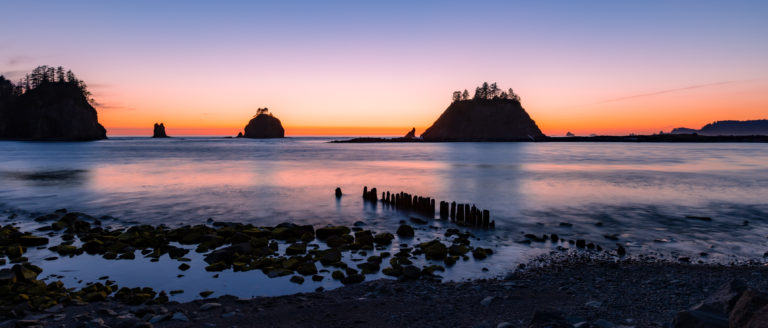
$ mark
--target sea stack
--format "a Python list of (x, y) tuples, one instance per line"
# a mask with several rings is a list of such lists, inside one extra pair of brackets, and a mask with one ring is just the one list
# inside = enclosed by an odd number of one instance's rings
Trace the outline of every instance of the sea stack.
[(284, 129), (279, 119), (272, 115), (267, 108), (259, 108), (256, 115), (251, 119), (244, 129), (242, 137), (249, 138), (284, 138)]
[(402, 138), (409, 139), (414, 139), (416, 138), (415, 133), (415, 128), (413, 128)]
[(165, 128), (163, 123), (155, 123), (154, 126), (153, 138), (168, 138), (168, 136), (166, 133)]
[(52, 73), (53, 69), (42, 65), (33, 71), (31, 76), (38, 80), (31, 86), (15, 86), (10, 82), (0, 75), (0, 139), (32, 140), (81, 141), (107, 139), (106, 130), (98, 121), (96, 110), (89, 101), (88, 94), (82, 82), (75, 79), (73, 74), (69, 73), (70, 78), (61, 80)]
[(510, 88), (509, 92), (501, 92), (495, 87), (495, 83), (490, 85), (484, 83), (482, 87), (478, 87), (473, 98), (469, 99), (467, 91), (454, 93), (454, 98), (451, 104), (433, 124), (421, 135), (425, 141), (534, 141), (543, 139), (546, 137), (521, 105), (520, 99)]

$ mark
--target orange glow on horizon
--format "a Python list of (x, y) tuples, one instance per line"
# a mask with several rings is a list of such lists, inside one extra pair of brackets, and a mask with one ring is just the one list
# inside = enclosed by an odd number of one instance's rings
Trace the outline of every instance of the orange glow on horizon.
[[(286, 137), (297, 136), (399, 136), (405, 135), (412, 127), (329, 127), (285, 126), (285, 133)], [(173, 127), (166, 124), (166, 131), (169, 136), (236, 136), (238, 132), (242, 132), (242, 128), (229, 127), (215, 128), (183, 128)], [(144, 128), (120, 127), (107, 127), (107, 134), (110, 136), (151, 136), (153, 132), (152, 126)], [(418, 136), (427, 128), (425, 127), (416, 127), (416, 132)]]

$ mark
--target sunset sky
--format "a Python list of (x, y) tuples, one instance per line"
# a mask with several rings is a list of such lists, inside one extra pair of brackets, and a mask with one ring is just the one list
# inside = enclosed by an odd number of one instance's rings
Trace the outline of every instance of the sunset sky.
[(603, 133), (607, 134), (652, 133), (681, 126), (696, 128), (715, 120), (768, 118), (768, 1), (347, 1), (343, 2), (295, 1), (260, 3), (253, 1), (0, 1), (0, 72), (14, 81), (38, 65), (65, 66), (85, 80), (98, 103), (99, 119), (111, 135), (150, 135), (153, 122), (164, 122), (170, 135), (195, 134), (233, 135), (242, 129), (258, 107), (268, 107), (282, 121), (288, 135), (401, 135), (414, 126), (419, 134), (449, 105), (452, 91), (470, 89), (486, 81), (516, 90), (529, 114), (547, 135)]

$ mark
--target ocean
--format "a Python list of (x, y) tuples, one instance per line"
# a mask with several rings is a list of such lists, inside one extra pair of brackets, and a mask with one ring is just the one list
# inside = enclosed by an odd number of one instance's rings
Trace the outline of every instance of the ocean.
[[(496, 229), (468, 228), (478, 239), (473, 244), (489, 246), (498, 252), (489, 260), (460, 263), (440, 274), (447, 280), (499, 276), (538, 255), (556, 250), (553, 242), (520, 243), (528, 233), (539, 235), (555, 233), (567, 240), (584, 239), (611, 250), (621, 243), (631, 255), (648, 254), (667, 259), (689, 257), (692, 262), (717, 263), (762, 259), (768, 248), (768, 150), (763, 143), (376, 143), (368, 144), (328, 143), (343, 138), (307, 137), (261, 140), (214, 137), (181, 137), (162, 139), (135, 137), (114, 137), (107, 140), (77, 143), (0, 141), (0, 219), (33, 229), (36, 225), (32, 218), (62, 208), (98, 217), (109, 216), (108, 222), (116, 227), (138, 224), (164, 224), (172, 227), (217, 221), (238, 222), (272, 226), (284, 222), (316, 225), (361, 225), (370, 230), (393, 232), (401, 222), (419, 214), (398, 211), (384, 205), (363, 202), (362, 191), (365, 186), (382, 191), (401, 192), (470, 204), (489, 210)], [(333, 281), (298, 285), (265, 277), (259, 272), (224, 272), (221, 279), (210, 279), (209, 273), (189, 271), (184, 278), (177, 278), (174, 261), (151, 263), (147, 260), (113, 261), (87, 255), (41, 263), (46, 273), (66, 274), (71, 284), (104, 275), (105, 270), (122, 285), (145, 284), (167, 289), (195, 285), (243, 296), (276, 295), (339, 285)], [(418, 240), (428, 240), (457, 225), (435, 216), (416, 232)], [(196, 294), (189, 292), (175, 297), (179, 300), (193, 299)], [(333, 193), (338, 186), (345, 194), (338, 200)], [(31, 258), (51, 255), (42, 250)], [(252, 289), (242, 289), (243, 283), (254, 285)], [(157, 277), (163, 270), (175, 273)]]

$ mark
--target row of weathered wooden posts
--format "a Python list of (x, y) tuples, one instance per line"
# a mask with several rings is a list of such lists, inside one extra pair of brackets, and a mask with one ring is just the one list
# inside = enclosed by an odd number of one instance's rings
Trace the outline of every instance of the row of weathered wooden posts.
[[(363, 190), (363, 196), (364, 200), (376, 203), (380, 200), (385, 204), (393, 207), (399, 210), (413, 211), (428, 217), (434, 218), (436, 213), (435, 199), (429, 197), (425, 197), (413, 195), (403, 192), (398, 193), (382, 192), (379, 200), (378, 193), (375, 187), (369, 190), (366, 185)], [(479, 209), (474, 205), (466, 204), (458, 204), (455, 202), (440, 201), (439, 206), (439, 215), (441, 219), (446, 219), (450, 218), (451, 221), (463, 226), (481, 227), (488, 228), (495, 228), (495, 220), (490, 220), (490, 213), (488, 209), (483, 210)]]

